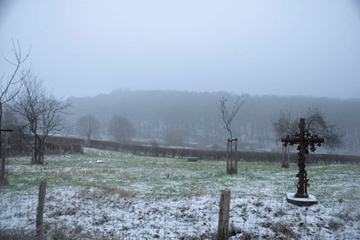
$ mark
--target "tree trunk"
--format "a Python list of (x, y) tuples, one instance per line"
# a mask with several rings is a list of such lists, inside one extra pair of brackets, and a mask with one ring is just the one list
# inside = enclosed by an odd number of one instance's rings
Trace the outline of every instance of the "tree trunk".
[(32, 164), (41, 164), (41, 166), (44, 162), (44, 156), (43, 147), (43, 143), (41, 139), (38, 139), (38, 144), (36, 144), (37, 142), (35, 139), (35, 148), (33, 152), (32, 160)]
[[(4, 186), (8, 184), (7, 183), (5, 176), (5, 170), (6, 164), (5, 153), (2, 149), (1, 156), (2, 159), (1, 164), (0, 180), (0, 186)], [(1, 138), (1, 134), (0, 136)]]
[(287, 151), (289, 147), (284, 147), (283, 145), (282, 152), (282, 166), (280, 167), (285, 168), (289, 168), (289, 163), (288, 159), (285, 158), (286, 152)]
[(35, 136), (34, 141), (34, 146), (31, 162), (31, 164), (36, 164), (37, 156), (37, 140)]
[(289, 167), (290, 158), (290, 154), (291, 146), (288, 146), (287, 155), (287, 166)]
[(37, 155), (37, 151), (38, 150), (34, 149), (32, 154), (31, 163), (32, 164), (36, 164)]
[(9, 136), (10, 138), (11, 133), (7, 133), (4, 141), (2, 146), (1, 147), (1, 164), (0, 181), (0, 186), (4, 186), (8, 185), (8, 183), (6, 171), (6, 149), (8, 142)]
[(40, 140), (39, 141), (39, 164), (43, 164), (44, 162), (44, 148), (43, 150), (44, 146), (44, 141)]

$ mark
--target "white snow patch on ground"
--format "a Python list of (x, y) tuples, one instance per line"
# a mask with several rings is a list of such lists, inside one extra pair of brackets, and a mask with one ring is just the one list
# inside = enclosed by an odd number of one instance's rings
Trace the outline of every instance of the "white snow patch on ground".
[[(47, 237), (62, 230), (69, 236), (78, 236), (84, 239), (92, 239), (101, 236), (105, 236), (110, 239), (152, 239), (156, 238), (165, 239), (214, 239), (217, 229), (220, 194), (216, 196), (207, 195), (203, 196), (177, 199), (157, 199), (153, 201), (147, 201), (135, 198), (124, 199), (117, 194), (103, 193), (96, 189), (68, 188), (49, 188), (46, 195), (44, 218)], [(359, 239), (360, 233), (360, 208), (357, 202), (336, 201), (328, 202), (321, 200), (319, 204), (308, 207), (300, 207), (287, 203), (285, 199), (246, 197), (238, 197), (232, 192), (230, 216), (231, 239), (272, 239), (276, 238), (305, 239)], [(10, 233), (15, 230), (31, 235), (35, 233), (35, 221), (38, 198), (37, 191), (29, 191), (13, 192), (1, 190), (0, 195), (0, 233)]]

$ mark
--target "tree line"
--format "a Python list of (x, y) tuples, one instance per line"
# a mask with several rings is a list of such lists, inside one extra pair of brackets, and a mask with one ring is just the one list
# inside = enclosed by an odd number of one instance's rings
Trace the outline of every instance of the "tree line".
[[(83, 98), (58, 99), (42, 85), (42, 79), (30, 68), (20, 69), (30, 54), (30, 49), (26, 56), (22, 56), (19, 43), (13, 43), (14, 62), (3, 56), (8, 63), (14, 66), (14, 72), (6, 79), (3, 74), (0, 80), (0, 143), (2, 142), (1, 131), (15, 131), (14, 135), (26, 143), (32, 153), (31, 164), (44, 164), (44, 147), (47, 136), (57, 134), (79, 136), (88, 139), (111, 139), (121, 143), (136, 141), (148, 144), (154, 149), (159, 149), (159, 143), (172, 146), (197, 145), (202, 147), (211, 146), (213, 150), (230, 146), (231, 157), (227, 159), (227, 174), (237, 174), (237, 158), (233, 165), (232, 149), (233, 141), (235, 145), (235, 152), (238, 147), (243, 150), (272, 149), (281, 148), (280, 139), (296, 133), (299, 117), (306, 118), (306, 129), (313, 135), (319, 135), (325, 138), (325, 147), (332, 150), (358, 154), (360, 150), (360, 99), (346, 100), (297, 96), (293, 97), (240, 95), (226, 92), (147, 91), (133, 91), (118, 89), (109, 94)], [(1, 164), (0, 185), (6, 185), (5, 166), (5, 153), (10, 134), (7, 134), (0, 148)], [(289, 162), (284, 159), (284, 147), (283, 152), (283, 167), (287, 167)], [(227, 109), (227, 104), (233, 105), (232, 111)], [(71, 112), (69, 106), (73, 107)]]
[[(73, 103), (74, 114), (66, 116), (69, 129), (68, 134), (76, 132), (76, 123), (82, 116), (91, 115), (99, 121), (101, 135), (95, 139), (115, 139), (108, 129), (114, 115), (119, 115), (127, 119), (133, 126), (136, 132), (134, 141), (142, 141), (155, 140), (161, 143), (169, 145), (180, 145), (189, 144), (205, 146), (213, 145), (226, 146), (228, 133), (221, 123), (221, 113), (218, 107), (222, 98), (226, 98), (229, 106), (235, 103), (238, 98), (236, 94), (225, 92), (211, 92), (161, 91), (132, 91), (119, 89), (109, 94), (102, 94), (94, 97), (70, 98)], [(327, 144), (326, 149), (349, 153), (359, 153), (360, 139), (360, 99), (349, 99), (345, 100), (330, 98), (322, 98), (299, 96), (277, 96), (273, 95), (261, 96), (251, 96), (245, 93), (244, 102), (232, 122), (232, 136), (239, 138), (239, 149), (282, 149), (279, 140), (279, 136), (274, 125), (285, 111), (291, 112), (290, 121), (295, 124), (301, 116), (309, 119), (311, 110), (313, 114), (312, 119), (321, 116), (324, 122), (318, 122), (317, 127), (326, 122), (328, 129), (333, 128), (335, 133), (341, 137), (341, 144)]]
[(295, 133), (297, 118), (302, 117), (307, 118), (309, 130), (313, 133), (325, 136), (326, 140), (325, 146), (330, 149), (339, 149), (343, 152), (352, 153), (359, 153), (360, 139), (360, 99), (349, 99), (345, 100), (299, 96), (284, 97), (271, 95), (263, 96), (252, 96), (245, 94), (241, 96), (241, 102), (235, 113), (228, 116), (231, 121), (231, 130), (224, 120), (227, 113), (223, 107), (225, 103), (238, 105), (239, 98), (236, 94), (225, 92), (148, 91), (133, 91), (118, 89), (109, 94), (103, 94), (93, 97), (57, 99), (43, 87), (42, 81), (31, 68), (20, 68), (29, 56), (30, 51), (23, 57), (18, 43), (13, 42), (13, 50), (15, 61), (9, 60), (3, 56), (7, 62), (14, 66), (14, 72), (8, 77), (1, 76), (0, 107), (0, 129), (9, 128), (16, 130), (18, 136), (25, 140), (33, 151), (32, 163), (43, 163), (42, 145), (48, 135), (59, 133), (65, 135), (80, 136), (89, 139), (110, 139), (120, 142), (141, 141), (154, 144), (159, 142), (166, 145), (182, 145), (187, 144), (203, 146), (226, 146), (227, 138), (227, 133), (237, 138), (241, 149), (280, 149), (279, 139), (285, 134)]

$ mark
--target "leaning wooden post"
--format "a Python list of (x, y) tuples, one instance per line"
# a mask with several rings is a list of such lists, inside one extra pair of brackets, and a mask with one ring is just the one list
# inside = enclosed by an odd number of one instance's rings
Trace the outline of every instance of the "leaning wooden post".
[(221, 191), (220, 203), (219, 208), (219, 212), (218, 231), (218, 240), (227, 240), (229, 236), (229, 216), (230, 206), (231, 190), (227, 189), (225, 189)]
[(36, 234), (37, 238), (42, 239), (43, 235), (44, 226), (43, 225), (43, 215), (45, 199), (46, 191), (46, 180), (43, 180), (41, 183), (39, 190), (39, 199), (37, 211), (36, 222)]

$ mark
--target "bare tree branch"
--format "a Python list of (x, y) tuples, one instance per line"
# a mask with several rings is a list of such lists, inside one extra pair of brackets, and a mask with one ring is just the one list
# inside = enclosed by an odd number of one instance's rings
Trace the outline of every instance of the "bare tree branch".
[(294, 119), (291, 116), (291, 109), (286, 108), (285, 111), (280, 110), (280, 112), (278, 120), (275, 122), (273, 122), (273, 126), (277, 137), (275, 142), (279, 142), (281, 139), (281, 138), (286, 136), (287, 135), (291, 135), (295, 133), (297, 131), (298, 127), (298, 122)]
[[(3, 83), (4, 78), (4, 74), (1, 78), (0, 83), (1, 83), (0, 90), (1, 93), (0, 98), (1, 103), (3, 104), (7, 102), (12, 100), (16, 95), (21, 87), (22, 86), (16, 86), (19, 82), (23, 82), (22, 81), (30, 70), (30, 68), (26, 71), (22, 71), (19, 77), (19, 80), (15, 80), (17, 75), (20, 70), (21, 65), (26, 61), (29, 56), (31, 50), (31, 46), (25, 58), (22, 58), (22, 55), (20, 45), (18, 40), (17, 43), (17, 48), (14, 42), (14, 40), (12, 40), (13, 47), (12, 51), (16, 59), (16, 62), (13, 62), (8, 59), (2, 54), (3, 57), (7, 62), (16, 67), (11, 77), (5, 82), (7, 83)], [(14, 88), (14, 90), (12, 91), (8, 91), (12, 88)]]
[[(332, 149), (337, 148), (341, 148), (343, 145), (343, 138), (345, 134), (335, 125), (329, 123), (325, 116), (321, 111), (316, 108), (309, 108), (305, 113), (306, 128), (311, 134), (320, 136), (325, 139), (324, 146)], [(282, 110), (277, 121), (273, 123), (274, 129), (277, 136), (276, 141), (280, 141), (280, 137), (284, 137), (287, 135), (292, 135), (297, 132), (298, 124), (298, 119), (291, 119), (291, 112), (287, 108), (284, 113)]]
[(81, 137), (85, 136), (88, 140), (92, 139), (94, 137), (99, 137), (100, 135), (101, 125), (98, 119), (92, 115), (85, 115), (87, 116), (82, 116), (76, 123), (76, 129), (79, 136)]
[(306, 127), (312, 134), (321, 136), (325, 138), (324, 146), (329, 148), (332, 149), (336, 148), (340, 148), (344, 146), (343, 139), (345, 135), (335, 124), (330, 124), (323, 113), (318, 109), (316, 108), (310, 108), (306, 111), (305, 115), (306, 121)]
[(244, 100), (245, 96), (244, 94), (242, 95), (237, 97), (236, 101), (232, 110), (230, 114), (227, 109), (226, 104), (227, 98), (226, 100), (223, 96), (218, 106), (218, 107), (220, 110), (221, 114), (220, 121), (223, 127), (228, 131), (230, 135), (230, 139), (232, 139), (231, 123), (234, 118), (243, 104), (244, 104)]
[[(13, 111), (19, 114), (21, 123), (20, 129), (25, 140), (26, 140), (26, 137), (32, 137), (35, 139), (34, 144), (30, 146), (35, 150), (35, 160), (33, 163), (38, 163), (42, 164), (43, 160), (42, 154), (38, 155), (39, 159), (36, 158), (37, 157), (36, 152), (40, 151), (41, 154), (43, 143), (49, 134), (54, 134), (61, 131), (64, 126), (64, 119), (63, 114), (68, 114), (67, 109), (72, 104), (68, 101), (64, 102), (55, 98), (52, 94), (48, 93), (42, 85), (42, 81), (37, 78), (39, 77), (31, 72), (24, 80), (24, 86), (22, 91), (17, 97), (12, 107)], [(27, 140), (28, 143), (31, 142)]]

